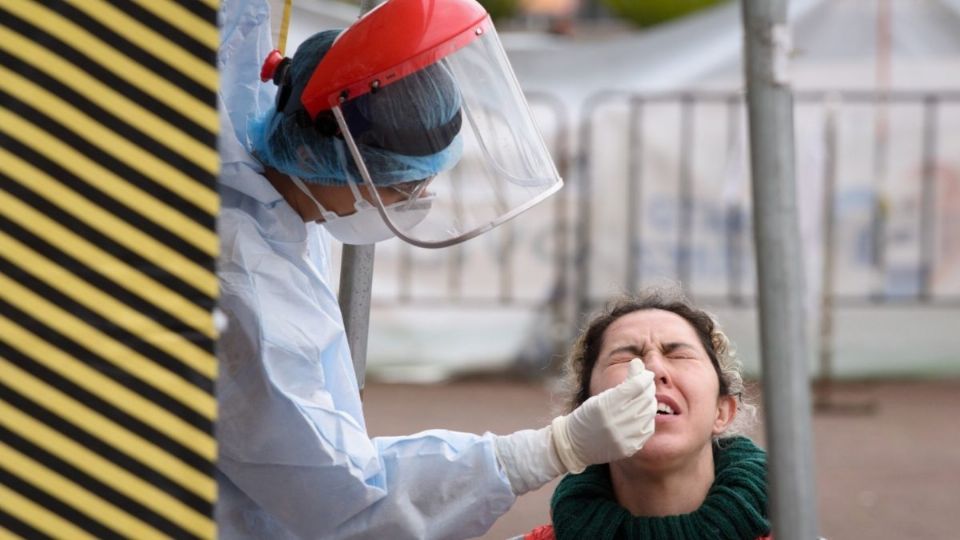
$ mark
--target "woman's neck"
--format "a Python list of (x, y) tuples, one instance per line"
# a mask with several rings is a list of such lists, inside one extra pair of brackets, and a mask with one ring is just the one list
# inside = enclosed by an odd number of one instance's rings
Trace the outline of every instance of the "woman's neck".
[(658, 517), (691, 513), (698, 509), (703, 503), (714, 481), (714, 464), (712, 446), (708, 445), (693, 459), (664, 469), (653, 471), (637, 460), (644, 459), (639, 455), (627, 459), (612, 463), (610, 467), (611, 480), (618, 503), (636, 516)]

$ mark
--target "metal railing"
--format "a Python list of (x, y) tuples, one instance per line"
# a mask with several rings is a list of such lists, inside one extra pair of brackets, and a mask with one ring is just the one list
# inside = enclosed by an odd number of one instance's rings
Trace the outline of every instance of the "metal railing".
[[(741, 163), (739, 189), (748, 184), (743, 95), (738, 92), (682, 92), (651, 95), (603, 91), (586, 100), (575, 132), (570, 131), (569, 112), (561, 101), (547, 93), (528, 94), (558, 168), (567, 185), (555, 197), (518, 218), (470, 242), (442, 250), (422, 250), (397, 242), (379, 247), (372, 305), (478, 309), (516, 308), (534, 310), (549, 318), (555, 352), (562, 352), (582, 316), (618, 291), (632, 292), (664, 278), (677, 281), (695, 301), (719, 306), (753, 308), (756, 302), (749, 196), (745, 191), (720, 201), (716, 187), (729, 178), (731, 164)], [(822, 281), (828, 306), (904, 305), (960, 308), (960, 284), (944, 292), (935, 286), (936, 271), (949, 256), (960, 262), (960, 194), (955, 208), (946, 205), (937, 193), (944, 171), (960, 170), (960, 92), (803, 92), (794, 95), (798, 129), (813, 127), (814, 135), (797, 140), (822, 152), (814, 165), (798, 160), (823, 187), (816, 219), (820, 230), (809, 255), (824, 258)], [(896, 145), (912, 147), (918, 167), (899, 173), (900, 181), (919, 185), (907, 215), (895, 215), (890, 198), (875, 195), (884, 188), (878, 178), (867, 178), (883, 168), (877, 165)], [(891, 125), (909, 124), (910, 129), (886, 136), (876, 128), (865, 134), (863, 120), (877, 116), (876, 107), (887, 107)], [(870, 288), (846, 286), (837, 271), (852, 252), (857, 254), (860, 273), (846, 281), (857, 285), (866, 278)], [(949, 254), (938, 248), (938, 232), (957, 236)], [(891, 239), (899, 241), (899, 251), (912, 252), (908, 269), (902, 252), (894, 263)], [(853, 168), (861, 179), (852, 196), (846, 170)], [(598, 219), (620, 215), (619, 225), (598, 229)], [(699, 248), (704, 231), (713, 234), (709, 252)], [(704, 166), (699, 155), (717, 154), (716, 167)], [(880, 277), (903, 273), (891, 287)], [(480, 280), (475, 277), (478, 265), (487, 269)], [(855, 200), (853, 218), (846, 199)], [(903, 235), (912, 228), (917, 232), (904, 241)], [(537, 287), (530, 287), (531, 274), (537, 276)], [(951, 219), (958, 231), (945, 231)], [(844, 114), (861, 108), (851, 120)], [(860, 220), (853, 233), (848, 222)], [(847, 146), (862, 150), (844, 154)]]
[[(634, 291), (646, 284), (650, 266), (643, 263), (654, 253), (642, 240), (646, 234), (673, 233), (672, 268), (666, 270), (661, 263), (658, 276), (677, 280), (691, 296), (710, 303), (734, 306), (754, 306), (749, 201), (732, 200), (718, 213), (716, 203), (710, 206), (722, 225), (723, 263), (726, 284), (722, 293), (698, 291), (695, 252), (695, 221), (703, 221), (704, 199), (697, 188), (710, 182), (709, 175), (694, 175), (693, 162), (702, 140), (698, 136), (697, 110), (704, 107), (722, 108), (726, 125), (720, 146), (725, 154), (737, 151), (739, 156), (728, 156), (746, 162), (746, 148), (737, 141), (744, 135), (742, 94), (735, 92), (685, 92), (650, 95), (603, 91), (588, 99), (579, 124), (580, 159), (578, 165), (580, 216), (575, 245), (577, 268), (577, 312), (584, 313), (610, 294), (611, 288)], [(915, 107), (919, 123), (914, 131), (919, 139), (920, 154), (916, 181), (921, 185), (915, 217), (916, 235), (915, 285), (908, 291), (893, 291), (881, 281), (869, 293), (830, 292), (834, 303), (842, 305), (884, 304), (919, 304), (960, 308), (960, 293), (933, 291), (933, 274), (941, 255), (937, 241), (937, 223), (949, 221), (943, 212), (960, 215), (960, 208), (938, 207), (937, 170), (945, 170), (950, 158), (955, 168), (960, 154), (945, 156), (938, 150), (942, 106), (960, 104), (960, 93), (895, 92), (884, 94), (868, 92), (806, 92), (795, 94), (795, 109), (798, 116), (820, 113), (824, 164), (833, 169), (823, 169), (821, 179), (832, 177), (819, 215), (837, 218), (839, 137), (826, 137), (827, 126), (847, 107)], [(598, 210), (597, 194), (611, 188), (608, 175), (598, 175), (594, 169), (598, 154), (598, 138), (612, 139), (622, 135), (626, 140), (624, 181), (611, 189), (623, 189), (623, 216), (642, 216), (650, 210), (644, 196), (654, 181), (674, 187), (672, 231), (651, 231), (646, 219), (630, 219), (619, 236), (607, 230), (597, 233), (593, 217)], [(650, 138), (643, 135), (645, 118), (656, 108), (674, 107), (676, 124), (670, 134), (676, 140), (674, 156), (677, 161), (672, 178), (649, 178), (644, 166)], [(871, 212), (870, 253), (873, 275), (886, 276), (890, 270), (888, 257), (890, 201), (874, 194)], [(594, 295), (595, 247), (605, 242), (623, 242), (622, 279), (615, 287), (609, 279), (600, 294)], [(615, 116), (624, 120), (614, 128), (601, 116), (605, 107), (618, 107)], [(876, 129), (873, 155), (890, 148), (882, 146), (883, 131)], [(823, 246), (839, 249), (832, 235), (821, 240)]]

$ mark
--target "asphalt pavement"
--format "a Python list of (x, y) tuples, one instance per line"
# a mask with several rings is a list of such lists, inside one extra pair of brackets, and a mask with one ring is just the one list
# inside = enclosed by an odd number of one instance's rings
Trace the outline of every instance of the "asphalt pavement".
[[(816, 476), (821, 534), (830, 540), (847, 539), (895, 540), (910, 539), (960, 539), (960, 378), (941, 380), (923, 380), (848, 382), (835, 385), (829, 396), (829, 407), (818, 410), (813, 417)], [(370, 435), (403, 435), (434, 427), (474, 432), (508, 433), (518, 429), (543, 427), (559, 409), (549, 381), (525, 382), (497, 378), (422, 385), (369, 383), (363, 396)], [(549, 521), (549, 499), (555, 486), (555, 482), (520, 498), (512, 509), (497, 521), (483, 539), (502, 539), (520, 534)], [(763, 446), (762, 421), (754, 439)]]

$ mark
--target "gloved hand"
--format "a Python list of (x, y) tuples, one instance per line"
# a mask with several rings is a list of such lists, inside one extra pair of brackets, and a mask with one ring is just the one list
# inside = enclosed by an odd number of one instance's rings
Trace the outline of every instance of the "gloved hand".
[(655, 386), (652, 373), (644, 369), (641, 359), (633, 359), (628, 367), (628, 378), (617, 386), (590, 398), (569, 415), (557, 417), (550, 425), (539, 430), (525, 430), (495, 438), (495, 447), (498, 460), (509, 480), (514, 493), (519, 495), (539, 487), (565, 472), (580, 473), (588, 464), (605, 463), (631, 456), (653, 435), (656, 412)]
[(559, 457), (570, 473), (581, 473), (587, 465), (610, 462), (631, 456), (636, 453), (653, 434), (657, 407), (653, 373), (645, 369), (641, 360), (635, 357), (628, 365), (628, 376), (622, 383), (588, 399), (579, 407), (568, 415), (555, 418), (552, 423), (554, 443)]

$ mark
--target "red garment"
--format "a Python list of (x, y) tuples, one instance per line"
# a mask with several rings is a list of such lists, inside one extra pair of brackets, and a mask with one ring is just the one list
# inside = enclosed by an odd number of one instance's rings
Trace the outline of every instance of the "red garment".
[[(537, 527), (523, 536), (523, 540), (555, 540), (554, 531), (552, 525), (548, 524)], [(772, 534), (758, 538), (757, 540), (772, 540)]]
[(540, 526), (523, 536), (523, 540), (555, 540), (555, 537), (552, 525), (549, 524)]

